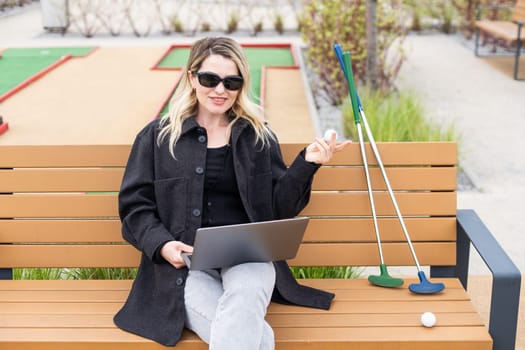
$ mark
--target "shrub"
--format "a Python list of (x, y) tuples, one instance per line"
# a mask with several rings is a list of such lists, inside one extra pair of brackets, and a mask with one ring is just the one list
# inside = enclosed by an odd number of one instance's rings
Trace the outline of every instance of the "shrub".
[(114, 279), (134, 279), (136, 275), (137, 269), (135, 268), (71, 268), (29, 268), (25, 269), (14, 269), (13, 274), (13, 278), (16, 280), (73, 280)]
[[(320, 91), (329, 102), (336, 105), (340, 104), (348, 93), (344, 77), (333, 52), (333, 43), (340, 42), (344, 50), (349, 50), (352, 56), (352, 68), (355, 80), (364, 82), (366, 70), (366, 11), (365, 0), (309, 0), (305, 5), (301, 19), (301, 31), (304, 41), (308, 43), (306, 54), (307, 62), (316, 75), (315, 88)], [(403, 23), (403, 17), (406, 11), (402, 0), (379, 0), (376, 25), (378, 29), (377, 45), (378, 49), (378, 83), (381, 89), (386, 90), (391, 89), (404, 59), (400, 45), (406, 34)]]
[(274, 29), (275, 29), (277, 33), (282, 34), (284, 33), (284, 23), (283, 18), (281, 14), (276, 14), (274, 22)]
[(237, 31), (239, 20), (238, 16), (234, 13), (232, 13), (229, 18), (227, 25), (226, 32), (227, 34), (231, 34)]
[(263, 28), (263, 23), (262, 21), (258, 21), (254, 26), (253, 29), (253, 36), (257, 36), (258, 33), (262, 32)]
[[(413, 92), (399, 93), (391, 93), (373, 92), (368, 89), (363, 89), (363, 95), (360, 96), (369, 126), (376, 141), (458, 141), (458, 137), (453, 126), (442, 126), (428, 121), (425, 117), (425, 109), (419, 100)], [(342, 106), (344, 125), (344, 132), (346, 137), (357, 141), (358, 138), (350, 102), (348, 98)]]
[(291, 267), (291, 270), (295, 277), (301, 279), (311, 279), (316, 278), (320, 279), (325, 278), (332, 278), (345, 279), (356, 278), (361, 275), (360, 268), (351, 267), (347, 266), (337, 266), (333, 267)]

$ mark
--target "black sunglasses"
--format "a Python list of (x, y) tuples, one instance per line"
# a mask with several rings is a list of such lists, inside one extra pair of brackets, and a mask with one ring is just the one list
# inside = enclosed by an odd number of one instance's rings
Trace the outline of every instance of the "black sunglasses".
[(211, 72), (192, 72), (193, 75), (197, 76), (199, 82), (203, 87), (212, 88), (216, 87), (220, 83), (222, 82), (225, 88), (229, 90), (234, 91), (239, 90), (243, 84), (243, 80), (242, 76), (227, 76), (223, 78), (216, 74)]

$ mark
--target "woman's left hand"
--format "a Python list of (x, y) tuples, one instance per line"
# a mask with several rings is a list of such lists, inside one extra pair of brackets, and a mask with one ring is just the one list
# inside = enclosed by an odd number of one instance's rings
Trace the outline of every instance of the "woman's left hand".
[(306, 149), (305, 156), (305, 161), (313, 162), (319, 164), (324, 164), (328, 162), (332, 158), (333, 154), (342, 150), (351, 143), (350, 139), (341, 143), (337, 144), (336, 143), (337, 134), (335, 132), (331, 134), (331, 139), (327, 141), (321, 138), (316, 138), (314, 142), (309, 145)]

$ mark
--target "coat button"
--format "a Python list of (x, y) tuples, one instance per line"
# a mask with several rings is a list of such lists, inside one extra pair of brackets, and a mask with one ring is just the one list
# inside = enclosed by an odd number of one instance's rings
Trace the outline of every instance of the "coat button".
[(201, 167), (196, 167), (195, 170), (196, 173), (200, 175), (204, 173), (204, 169)]
[(184, 282), (183, 278), (180, 278), (180, 277), (176, 279), (176, 284), (177, 286), (181, 286)]
[(192, 214), (193, 216), (197, 217), (201, 215), (201, 211), (198, 209), (193, 209)]
[(206, 142), (206, 136), (202, 135), (201, 134), (198, 138), (198, 142), (202, 143)]

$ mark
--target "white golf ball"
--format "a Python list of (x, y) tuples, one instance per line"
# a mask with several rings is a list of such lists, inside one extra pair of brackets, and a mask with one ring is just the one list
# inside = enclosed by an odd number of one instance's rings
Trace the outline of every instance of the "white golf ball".
[(421, 315), (421, 322), (423, 326), (428, 327), (433, 327), (436, 323), (436, 316), (431, 312), (426, 312)]
[(327, 129), (324, 134), (324, 140), (328, 142), (331, 141), (333, 133), (334, 134), (335, 134), (337, 139), (337, 132), (333, 129)]

